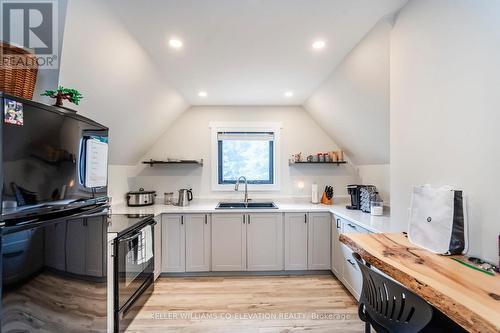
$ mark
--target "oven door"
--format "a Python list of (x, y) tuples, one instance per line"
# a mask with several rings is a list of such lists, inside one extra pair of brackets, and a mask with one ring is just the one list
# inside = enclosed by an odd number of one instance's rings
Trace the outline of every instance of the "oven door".
[(119, 238), (115, 244), (116, 248), (115, 276), (117, 289), (115, 308), (116, 311), (121, 311), (130, 306), (139, 295), (146, 283), (149, 283), (153, 276), (154, 266), (154, 242), (153, 226), (156, 222), (152, 220), (145, 225)]

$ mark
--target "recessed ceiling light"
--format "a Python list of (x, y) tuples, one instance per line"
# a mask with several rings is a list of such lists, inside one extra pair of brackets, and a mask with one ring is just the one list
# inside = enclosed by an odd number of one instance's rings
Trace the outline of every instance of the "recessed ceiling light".
[(183, 47), (183, 42), (181, 40), (177, 39), (170, 39), (169, 42), (170, 47), (175, 48), (173, 49), (178, 49)]
[(326, 45), (325, 41), (321, 40), (317, 40), (313, 42), (312, 47), (313, 49), (318, 50), (323, 49)]
[(205, 91), (199, 91), (198, 96), (202, 98), (204, 98), (208, 96), (208, 93)]
[(284, 96), (287, 98), (293, 97), (293, 95), (294, 95), (292, 91), (288, 91), (284, 93)]

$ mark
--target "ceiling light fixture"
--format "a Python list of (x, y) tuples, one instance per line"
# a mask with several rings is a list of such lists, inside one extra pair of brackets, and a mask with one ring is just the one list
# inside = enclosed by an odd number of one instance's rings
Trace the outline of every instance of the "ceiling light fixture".
[(183, 47), (183, 42), (181, 40), (177, 39), (170, 39), (169, 42), (170, 47), (175, 48), (173, 49), (178, 49)]
[(286, 98), (290, 98), (294, 96), (292, 95), (294, 95), (292, 91), (288, 91), (284, 93), (284, 95)]
[(199, 97), (204, 98), (208, 96), (208, 93), (205, 91), (200, 91), (198, 94)]
[(323, 49), (326, 45), (325, 41), (321, 40), (317, 40), (313, 42), (312, 47), (313, 49), (318, 50)]

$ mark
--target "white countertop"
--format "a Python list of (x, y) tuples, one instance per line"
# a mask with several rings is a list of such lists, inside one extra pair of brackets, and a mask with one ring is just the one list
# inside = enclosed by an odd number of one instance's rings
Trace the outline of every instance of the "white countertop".
[(162, 214), (179, 214), (202, 213), (248, 213), (277, 212), (281, 213), (290, 212), (329, 212), (354, 223), (372, 232), (381, 233), (397, 232), (406, 231), (406, 222), (403, 225), (395, 223), (390, 218), (387, 207), (384, 216), (372, 216), (368, 213), (356, 210), (349, 210), (346, 208), (346, 201), (341, 199), (334, 205), (313, 204), (302, 199), (289, 199), (285, 200), (281, 199), (274, 201), (278, 209), (258, 209), (246, 210), (238, 209), (218, 210), (214, 209), (221, 200), (209, 199), (195, 199), (187, 206), (182, 207), (170, 205), (156, 204), (151, 206), (139, 207), (128, 207), (125, 203), (112, 205), (112, 214), (152, 214), (156, 216)]

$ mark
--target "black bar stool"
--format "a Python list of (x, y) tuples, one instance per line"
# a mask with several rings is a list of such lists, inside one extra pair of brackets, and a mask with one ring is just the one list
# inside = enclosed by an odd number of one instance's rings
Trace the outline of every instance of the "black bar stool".
[(369, 333), (372, 326), (378, 333), (386, 333), (445, 332), (450, 333), (466, 331), (448, 318), (420, 297), (400, 284), (371, 269), (358, 253), (353, 253), (353, 256), (361, 270), (363, 279), (363, 283), (358, 312), (360, 319), (365, 322), (365, 332)]

